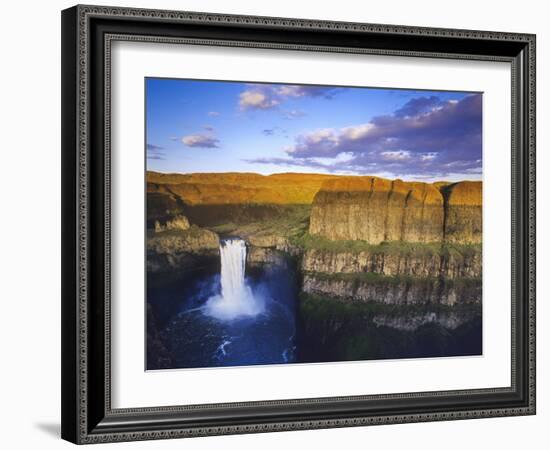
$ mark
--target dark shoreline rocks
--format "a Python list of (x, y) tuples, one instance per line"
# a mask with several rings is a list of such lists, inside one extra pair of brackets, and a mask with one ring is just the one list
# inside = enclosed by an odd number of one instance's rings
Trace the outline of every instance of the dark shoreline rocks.
[(307, 273), (303, 275), (302, 291), (308, 294), (325, 296), (338, 301), (386, 304), (393, 305), (429, 304), (452, 306), (462, 304), (481, 304), (482, 286), (480, 279), (455, 280), (403, 277), (370, 276), (364, 277), (359, 276), (345, 277), (323, 274)]

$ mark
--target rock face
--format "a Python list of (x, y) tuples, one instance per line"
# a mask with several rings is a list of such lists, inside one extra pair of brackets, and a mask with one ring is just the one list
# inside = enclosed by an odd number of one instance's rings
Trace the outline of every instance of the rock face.
[(414, 304), (439, 304), (451, 306), (458, 304), (480, 303), (482, 291), (480, 283), (474, 281), (462, 282), (454, 282), (442, 279), (428, 279), (420, 280), (416, 279), (383, 277), (376, 280), (370, 281), (352, 277), (348, 278), (319, 276), (315, 274), (305, 274), (302, 287), (303, 292), (346, 301), (395, 305)]
[(482, 271), (482, 256), (480, 251), (473, 250), (467, 253), (449, 252), (441, 252), (421, 254), (402, 254), (385, 252), (381, 250), (377, 251), (363, 251), (358, 253), (344, 252), (335, 252), (320, 250), (308, 250), (303, 254), (301, 268), (306, 272), (341, 273), (362, 273), (369, 272), (389, 276), (440, 277), (451, 279), (470, 277), (474, 278), (481, 277)]
[(445, 227), (444, 234), (446, 242), (471, 243), (481, 243), (482, 239), (482, 182), (475, 182), (465, 181), (442, 188), (442, 191), (445, 197)]
[(256, 247), (265, 248), (273, 248), (282, 249), (288, 246), (288, 239), (283, 237), (272, 234), (259, 235), (257, 234), (247, 237), (250, 244)]
[(363, 240), (373, 244), (378, 244), (384, 241), (428, 242), (443, 242), (448, 230), (449, 242), (464, 243), (478, 243), (481, 238), (481, 182), (462, 182), (449, 185), (441, 184), (436, 185), (416, 182), (391, 181), (375, 177), (340, 177), (324, 181), (313, 201), (309, 230), (310, 234), (324, 237), (331, 240)]
[[(302, 293), (341, 301), (393, 305), (414, 305), (431, 304), (448, 306), (481, 303), (482, 287), (482, 182), (436, 183), (405, 182), (369, 176), (357, 177), (299, 174), (283, 174), (268, 176), (235, 173), (171, 175), (149, 172), (148, 177), (148, 217), (147, 262), (149, 271), (179, 273), (201, 266), (219, 264), (219, 237), (204, 226), (224, 235), (238, 235), (248, 242), (247, 268), (281, 267), (290, 256), (293, 264), (298, 264)], [(417, 322), (401, 325), (405, 328), (431, 322), (431, 316), (419, 317)]]
[(218, 258), (219, 250), (219, 238), (217, 234), (209, 230), (198, 228), (200, 227), (192, 226), (185, 230), (173, 230), (158, 232), (148, 236), (147, 241), (147, 270), (154, 272), (158, 272), (167, 271), (175, 269), (188, 269), (193, 267), (201, 257), (214, 257)]
[(284, 258), (283, 253), (274, 249), (266, 247), (249, 246), (247, 252), (247, 258), (246, 260), (247, 266), (254, 266), (263, 265), (276, 266), (284, 264)]
[(422, 183), (407, 183), (400, 180), (392, 181), (374, 177), (344, 177), (337, 179), (329, 180), (324, 183), (314, 199), (309, 228), (310, 234), (322, 236), (332, 240), (363, 240), (375, 244), (385, 241), (434, 242), (443, 240), (443, 197), (437, 188), (431, 185)]
[(479, 316), (479, 312), (471, 311), (466, 313), (462, 311), (458, 312), (452, 311), (446, 311), (444, 312), (428, 312), (421, 314), (411, 314), (403, 316), (393, 316), (380, 314), (373, 317), (372, 321), (375, 325), (388, 327), (403, 331), (414, 331), (427, 324), (437, 324), (448, 330), (453, 330), (470, 321)]
[(190, 224), (187, 218), (181, 215), (177, 215), (174, 219), (167, 221), (165, 225), (161, 225), (159, 221), (155, 221), (155, 232), (170, 231), (178, 230), (183, 231), (190, 229)]

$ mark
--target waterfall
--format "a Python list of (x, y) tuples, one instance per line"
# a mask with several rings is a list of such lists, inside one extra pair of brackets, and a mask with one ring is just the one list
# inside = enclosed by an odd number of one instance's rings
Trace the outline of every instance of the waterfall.
[(245, 241), (240, 239), (230, 239), (221, 241), (220, 246), (221, 270), (221, 295), (214, 296), (208, 300), (206, 307), (206, 314), (222, 320), (230, 320), (242, 316), (254, 316), (263, 311), (263, 302), (255, 298), (245, 279), (246, 249)]
[(239, 302), (239, 300), (247, 295), (245, 281), (246, 246), (244, 240), (231, 240), (222, 242), (220, 246), (221, 266), (221, 296), (229, 303)]

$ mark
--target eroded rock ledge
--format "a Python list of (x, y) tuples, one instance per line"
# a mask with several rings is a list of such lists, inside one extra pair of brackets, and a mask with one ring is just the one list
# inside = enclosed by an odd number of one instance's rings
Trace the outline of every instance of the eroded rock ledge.
[(383, 179), (377, 177), (368, 176), (364, 177), (342, 177), (326, 180), (314, 198), (310, 220), (309, 233), (332, 240), (361, 240), (376, 244), (387, 241), (424, 242), (480, 243), (482, 228), (482, 182), (467, 181), (446, 185)]
[(157, 272), (168, 271), (176, 269), (194, 268), (201, 259), (213, 257), (219, 259), (219, 238), (217, 234), (209, 230), (192, 225), (185, 229), (168, 229), (164, 228), (158, 232), (149, 232), (147, 239), (147, 269), (152, 272)]
[(303, 278), (302, 291), (308, 294), (313, 294), (347, 302), (375, 303), (391, 305), (402, 305), (429, 304), (453, 306), (459, 304), (481, 304), (482, 289), (480, 279), (459, 279), (455, 280), (426, 278), (422, 279), (410, 277), (387, 277), (374, 274), (329, 274), (310, 272), (305, 272)]
[(345, 273), (363, 273), (368, 272), (391, 276), (438, 277), (453, 279), (467, 277), (481, 278), (482, 268), (482, 257), (481, 250), (474, 247), (459, 251), (454, 248), (441, 247), (438, 251), (425, 251), (421, 248), (418, 252), (399, 252), (387, 249), (383, 245), (376, 249), (354, 252), (336, 251), (317, 249), (310, 249), (305, 251), (302, 258), (301, 269), (306, 272)]

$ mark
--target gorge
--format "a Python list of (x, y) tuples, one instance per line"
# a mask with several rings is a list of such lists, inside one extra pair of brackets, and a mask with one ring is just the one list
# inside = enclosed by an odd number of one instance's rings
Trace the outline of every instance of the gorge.
[[(148, 368), (258, 364), (481, 354), (482, 253), (482, 182), (425, 183), (369, 177), (314, 174), (279, 174), (267, 176), (249, 173), (195, 174), (165, 174), (147, 172), (147, 214), (148, 332), (162, 358), (148, 353)], [(201, 338), (201, 352), (194, 351), (191, 343)]]

